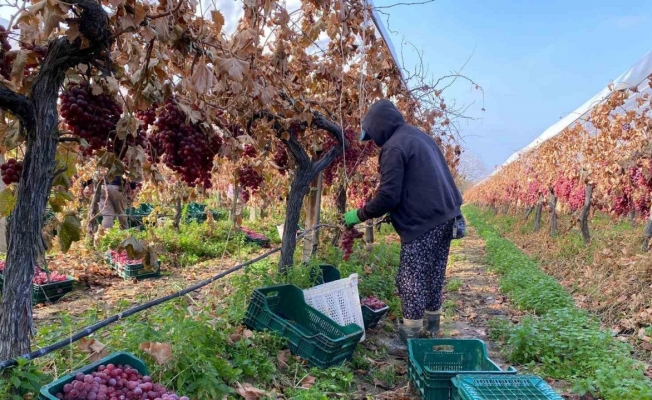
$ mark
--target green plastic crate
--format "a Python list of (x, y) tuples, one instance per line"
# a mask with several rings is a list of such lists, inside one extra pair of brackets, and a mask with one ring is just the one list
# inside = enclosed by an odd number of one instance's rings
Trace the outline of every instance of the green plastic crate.
[(115, 263), (115, 268), (119, 276), (126, 280), (130, 280), (134, 278), (138, 280), (144, 279), (157, 278), (161, 276), (160, 267), (160, 262), (156, 262), (156, 266), (153, 270), (149, 270), (145, 271), (143, 263), (135, 264), (129, 264), (123, 265)]
[(562, 396), (556, 393), (544, 380), (537, 376), (529, 375), (501, 376), (489, 375), (459, 375), (452, 380), (455, 390), (455, 399), (464, 400), (563, 400)]
[(373, 310), (373, 309), (365, 305), (361, 305), (362, 312), (364, 325), (365, 325), (365, 329), (371, 329), (376, 327), (382, 318), (387, 312), (389, 309), (389, 305), (377, 310)]
[(254, 290), (253, 294), (243, 323), (251, 329), (272, 331), (288, 339), (288, 344), (292, 353), (305, 359), (315, 366), (323, 368), (339, 364), (351, 359), (354, 351), (364, 332), (362, 327), (355, 324), (341, 326), (315, 309), (306, 304), (303, 292), (299, 287), (292, 285), (277, 285)]
[(116, 271), (119, 276), (126, 280), (130, 280), (134, 278), (138, 280), (154, 278), (157, 278), (161, 276), (160, 267), (160, 261), (157, 261), (157, 266), (152, 270), (144, 271), (144, 266), (142, 263), (132, 264), (127, 264), (123, 265), (113, 261), (110, 251), (106, 253), (107, 264), (108, 262)]
[(338, 269), (332, 265), (324, 264), (319, 265), (319, 272), (315, 269), (311, 270), (310, 275), (310, 281), (315, 283), (315, 285), (318, 285), (334, 281), (341, 279), (341, 275)]
[[(319, 266), (320, 270), (320, 273), (317, 277), (316, 270), (311, 271), (310, 278), (311, 282), (315, 282), (315, 285), (326, 283), (341, 279), (341, 274), (339, 270), (332, 265), (324, 264)], [(389, 309), (389, 305), (379, 310), (374, 310), (367, 306), (361, 304), (361, 309), (363, 317), (364, 326), (365, 330), (376, 327), (382, 318), (387, 312)]]
[(56, 394), (62, 391), (64, 385), (73, 381), (76, 374), (80, 373), (87, 374), (93, 372), (101, 365), (105, 365), (111, 363), (115, 365), (128, 365), (137, 370), (141, 375), (148, 375), (149, 373), (147, 368), (143, 361), (129, 353), (123, 352), (117, 352), (86, 366), (78, 370), (66, 375), (51, 383), (42, 387), (39, 394), (39, 400), (58, 400)]
[(409, 339), (408, 344), (408, 374), (411, 381), (424, 400), (452, 400), (453, 390), (452, 378), (457, 375), (478, 373), (504, 375), (514, 375), (517, 371), (512, 367), (504, 371), (488, 357), (485, 343), (477, 339)]
[(64, 281), (41, 285), (33, 284), (33, 304), (37, 304), (45, 302), (49, 302), (53, 303), (61, 298), (66, 294), (72, 291), (75, 281), (71, 276), (67, 276), (68, 280)]

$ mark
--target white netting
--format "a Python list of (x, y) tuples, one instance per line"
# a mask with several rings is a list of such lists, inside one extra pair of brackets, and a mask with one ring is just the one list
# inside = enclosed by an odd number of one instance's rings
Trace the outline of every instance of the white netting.
[[(314, 308), (339, 324), (344, 326), (353, 323), (358, 324), (364, 331), (364, 325), (358, 290), (358, 274), (353, 274), (346, 278), (326, 283), (303, 291), (306, 302)], [(364, 332), (360, 342), (366, 338)]]

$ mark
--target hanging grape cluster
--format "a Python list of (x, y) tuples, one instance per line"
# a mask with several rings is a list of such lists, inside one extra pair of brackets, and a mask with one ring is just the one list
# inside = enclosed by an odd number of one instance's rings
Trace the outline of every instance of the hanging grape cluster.
[(168, 99), (163, 106), (159, 107), (157, 111), (157, 117), (153, 124), (155, 129), (149, 140), (152, 153), (152, 161), (157, 163), (160, 159), (171, 169), (181, 175), (181, 180), (190, 186), (202, 185), (207, 189), (212, 187), (211, 176), (214, 155), (218, 152), (222, 144), (221, 138), (217, 136), (207, 137), (201, 130), (198, 125), (186, 122), (186, 115), (178, 106), (173, 99)]
[(289, 166), (289, 159), (287, 151), (285, 144), (280, 144), (277, 148), (273, 160), (274, 164), (279, 168), (279, 174), (285, 175)]
[(354, 227), (353, 228), (348, 229), (343, 233), (341, 238), (339, 247), (343, 250), (344, 254), (343, 256), (343, 260), (347, 261), (350, 257), (353, 252), (353, 247), (355, 239), (360, 239), (365, 235)]
[[(358, 135), (352, 128), (346, 128), (344, 131), (344, 135), (349, 145), (343, 155), (340, 155), (337, 160), (324, 170), (324, 183), (328, 185), (332, 184), (335, 178), (338, 169), (342, 164), (342, 160), (344, 157), (345, 161), (344, 165), (347, 175), (353, 174), (358, 166), (365, 160), (361, 159), (372, 152), (367, 147), (369, 142), (364, 143), (360, 143), (358, 139)], [(324, 151), (327, 151), (335, 146), (340, 146), (342, 145), (331, 136), (330, 135), (323, 147)]]
[(238, 179), (240, 186), (242, 189), (242, 195), (245, 202), (249, 200), (250, 196), (257, 193), (259, 190), (260, 186), (263, 181), (263, 177), (253, 167), (249, 166), (244, 166), (238, 170)]
[(100, 149), (108, 147), (115, 135), (116, 126), (122, 112), (122, 107), (110, 96), (106, 94), (94, 95), (88, 83), (84, 82), (79, 84), (72, 83), (68, 84), (67, 89), (60, 94), (61, 104), (61, 115), (66, 123), (68, 128), (74, 135), (83, 139), (88, 143), (88, 147), (81, 146), (83, 155), (89, 156)]
[(14, 183), (18, 183), (22, 174), (23, 168), (23, 162), (12, 158), (0, 166), (0, 171), (2, 178), (3, 182), (7, 185)]
[(5, 79), (10, 80), (11, 78), (12, 65), (15, 58), (17, 54), (10, 54), (9, 52), (12, 47), (8, 40), (9, 33), (4, 26), (0, 25), (0, 46), (1, 44), (0, 53), (0, 73)]

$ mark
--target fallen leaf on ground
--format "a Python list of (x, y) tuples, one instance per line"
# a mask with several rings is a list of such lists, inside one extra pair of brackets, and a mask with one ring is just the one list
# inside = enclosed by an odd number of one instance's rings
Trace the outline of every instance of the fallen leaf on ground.
[(101, 359), (109, 355), (109, 353), (104, 344), (99, 341), (95, 339), (82, 338), (79, 342), (78, 346), (83, 353), (92, 354), (89, 358), (90, 361), (96, 361)]
[(315, 377), (308, 375), (301, 381), (301, 387), (306, 389), (310, 389), (315, 383)]
[(167, 343), (149, 342), (144, 343), (140, 344), (139, 348), (149, 354), (154, 359), (157, 364), (163, 364), (169, 360), (172, 356), (172, 350), (171, 345)]
[(257, 400), (267, 394), (264, 390), (259, 389), (248, 383), (244, 383), (244, 385), (238, 383), (238, 387), (235, 391), (246, 400)]
[(288, 363), (290, 355), (290, 350), (283, 350), (279, 351), (276, 358), (277, 358), (277, 367), (282, 371), (286, 370), (288, 367), (287, 361)]
[(453, 330), (450, 332), (450, 336), (454, 337), (456, 336), (460, 336), (460, 334), (461, 334), (459, 330)]

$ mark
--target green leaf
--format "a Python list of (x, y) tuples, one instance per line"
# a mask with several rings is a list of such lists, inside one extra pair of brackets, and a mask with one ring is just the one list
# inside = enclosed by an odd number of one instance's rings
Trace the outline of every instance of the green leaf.
[(81, 234), (81, 222), (79, 218), (74, 215), (70, 214), (65, 216), (61, 225), (58, 236), (61, 249), (64, 253), (68, 251), (72, 243), (76, 241), (80, 240)]
[(19, 388), (21, 385), (20, 379), (17, 376), (13, 375), (10, 378), (10, 380), (13, 386), (17, 388)]
[(14, 192), (12, 188), (6, 187), (0, 194), (0, 215), (5, 217), (9, 215), (14, 208), (16, 204), (16, 197)]

